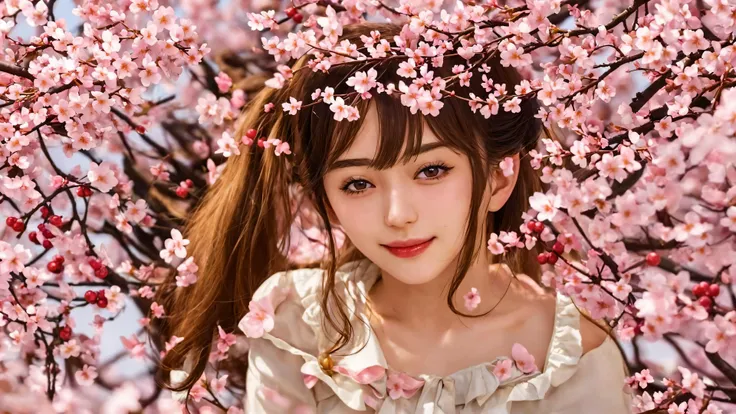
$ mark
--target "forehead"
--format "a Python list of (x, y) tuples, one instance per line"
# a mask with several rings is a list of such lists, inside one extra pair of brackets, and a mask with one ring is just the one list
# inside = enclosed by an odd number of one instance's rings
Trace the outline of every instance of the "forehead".
[[(398, 142), (381, 142), (388, 140), (396, 141), (401, 140), (401, 149), (397, 155), (403, 154), (406, 150), (407, 145), (413, 141), (407, 127), (405, 136), (402, 138), (395, 132), (403, 129), (401, 125), (387, 125), (384, 121), (383, 128), (388, 127), (392, 129), (381, 131), (381, 122), (376, 104), (374, 103), (369, 106), (367, 111), (361, 114), (364, 118), (361, 128), (346, 151), (339, 156), (338, 160), (357, 158), (362, 158), (375, 159), (382, 147), (385, 149), (392, 148), (399, 149)], [(415, 146), (441, 141), (425, 123), (423, 126), (420, 142)]]

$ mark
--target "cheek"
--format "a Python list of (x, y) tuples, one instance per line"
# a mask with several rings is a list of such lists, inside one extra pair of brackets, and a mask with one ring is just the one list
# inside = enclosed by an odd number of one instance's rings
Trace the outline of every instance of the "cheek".
[(376, 203), (375, 197), (360, 197), (354, 198), (346, 195), (337, 189), (333, 191), (328, 191), (327, 196), (340, 225), (352, 238), (358, 236), (362, 233), (370, 232), (371, 226), (364, 226), (368, 223), (375, 219), (374, 215), (379, 206), (374, 204)]
[(441, 222), (452, 220), (453, 222), (458, 220), (465, 221), (469, 210), (472, 193), (472, 178), (469, 174), (457, 174), (449, 177), (445, 182), (440, 185), (432, 186), (427, 186), (427, 196), (423, 205), (437, 217), (441, 218)]

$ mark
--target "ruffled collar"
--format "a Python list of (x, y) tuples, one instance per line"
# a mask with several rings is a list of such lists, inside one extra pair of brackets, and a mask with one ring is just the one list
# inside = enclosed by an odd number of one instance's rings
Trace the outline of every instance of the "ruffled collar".
[[(574, 374), (582, 354), (579, 313), (571, 299), (557, 292), (554, 327), (543, 370), (524, 375), (515, 365), (513, 374), (502, 381), (493, 373), (495, 366), (509, 357), (500, 357), (495, 360), (468, 367), (443, 377), (425, 374), (412, 379), (423, 385), (416, 389), (416, 383), (409, 380), (403, 381), (397, 380), (399, 374), (389, 369), (379, 342), (363, 311), (368, 292), (379, 277), (380, 269), (367, 259), (347, 263), (338, 269), (338, 278), (344, 282), (349, 294), (345, 296), (353, 322), (355, 337), (345, 356), (335, 357), (335, 375), (342, 377), (338, 379), (340, 391), (335, 390), (337, 383), (333, 381), (331, 386), (341, 400), (350, 407), (357, 410), (364, 410), (366, 405), (375, 408), (379, 411), (391, 412), (397, 402), (391, 396), (391, 390), (396, 390), (397, 381), (409, 389), (405, 392), (397, 392), (402, 395), (418, 392), (435, 394), (419, 396), (421, 401), (432, 400), (439, 407), (453, 407), (449, 412), (454, 412), (454, 404), (470, 404), (475, 401), (482, 406), (500, 387), (509, 388), (508, 401), (538, 400), (543, 398), (550, 387), (560, 385)], [(320, 338), (320, 349), (328, 343), (320, 323), (318, 304), (315, 295), (304, 298), (306, 310), (304, 320), (314, 327)], [(324, 381), (331, 377), (319, 375)], [(318, 374), (312, 368), (310, 374)], [(345, 382), (353, 382), (348, 387)]]

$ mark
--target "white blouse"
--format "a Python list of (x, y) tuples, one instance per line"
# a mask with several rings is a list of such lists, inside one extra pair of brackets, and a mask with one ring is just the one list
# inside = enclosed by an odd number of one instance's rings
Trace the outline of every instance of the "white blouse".
[[(327, 413), (338, 414), (359, 412), (460, 414), (587, 413), (608, 414), (631, 413), (630, 395), (624, 391), (624, 361), (614, 341), (609, 337), (599, 346), (583, 355), (580, 328), (580, 314), (570, 298), (558, 293), (553, 335), (542, 370), (524, 374), (515, 364), (511, 365), (511, 375), (505, 375), (501, 381), (494, 374), (494, 366), (508, 357), (468, 367), (446, 376), (422, 375), (413, 378), (392, 370), (388, 367), (379, 343), (364, 312), (365, 297), (380, 273), (376, 265), (366, 259), (347, 263), (338, 270), (336, 281), (338, 292), (348, 306), (354, 329), (354, 340), (332, 357), (334, 362), (333, 374), (329, 375), (321, 369), (318, 356), (332, 343), (328, 338), (335, 333), (321, 323), (322, 316), (319, 300), (324, 270), (318, 269), (303, 269), (276, 273), (263, 283), (254, 294), (254, 301), (273, 295), (274, 291), (289, 293), (275, 304), (275, 323), (273, 329), (259, 338), (251, 338), (246, 383), (246, 413)], [(239, 322), (239, 328), (245, 332), (246, 317)]]

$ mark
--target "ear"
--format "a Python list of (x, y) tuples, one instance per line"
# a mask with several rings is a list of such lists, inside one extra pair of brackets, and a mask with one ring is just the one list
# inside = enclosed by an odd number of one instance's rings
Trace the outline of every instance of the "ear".
[[(492, 172), (490, 177), (491, 194), (491, 198), (488, 209), (489, 212), (495, 212), (501, 209), (507, 202), (517, 182), (519, 171), (519, 154), (517, 153), (510, 157), (514, 165), (508, 165), (502, 161)], [(507, 174), (513, 169), (513, 173), (507, 176), (503, 174), (505, 170)]]

